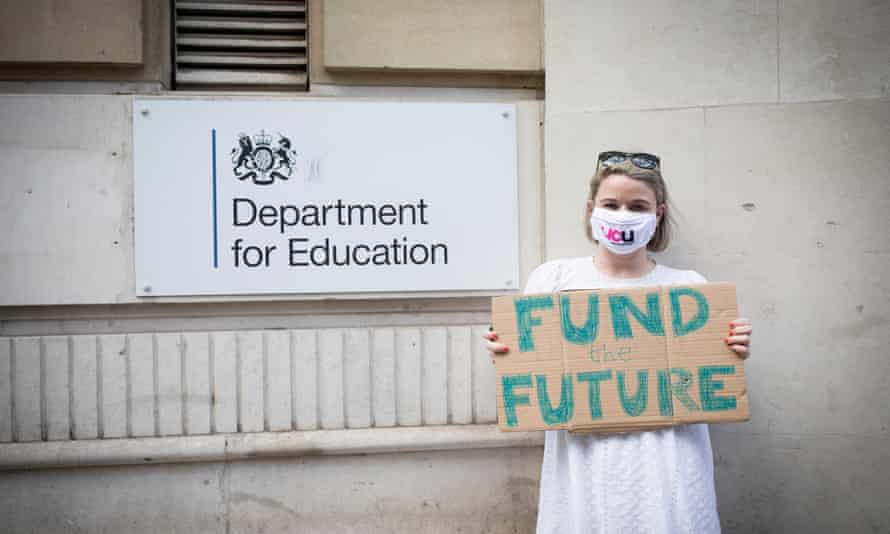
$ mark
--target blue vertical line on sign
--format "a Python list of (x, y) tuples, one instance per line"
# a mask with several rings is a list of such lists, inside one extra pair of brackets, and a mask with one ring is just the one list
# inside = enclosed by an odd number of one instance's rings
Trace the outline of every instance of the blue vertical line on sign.
[(213, 264), (214, 268), (218, 268), (218, 256), (217, 217), (217, 195), (216, 174), (216, 129), (211, 129), (211, 139), (212, 151), (211, 155), (212, 171), (212, 187), (213, 185), (212, 195), (213, 233)]

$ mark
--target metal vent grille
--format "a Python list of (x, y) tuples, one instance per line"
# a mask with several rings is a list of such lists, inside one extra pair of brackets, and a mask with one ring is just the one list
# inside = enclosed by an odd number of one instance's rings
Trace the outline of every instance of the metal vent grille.
[(180, 89), (229, 88), (284, 89), (307, 90), (307, 32), (306, 1), (299, 0), (174, 0), (175, 26), (175, 87)]

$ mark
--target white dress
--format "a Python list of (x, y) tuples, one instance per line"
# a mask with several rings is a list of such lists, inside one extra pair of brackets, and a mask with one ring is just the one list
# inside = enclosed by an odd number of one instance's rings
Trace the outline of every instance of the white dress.
[[(704, 534), (720, 532), (714, 485), (712, 452), (707, 424), (684, 424), (668, 428), (619, 434), (571, 433), (565, 430), (545, 430), (545, 447), (541, 473), (537, 528), (537, 534), (614, 533), (685, 533)], [(524, 293), (543, 293), (574, 289), (660, 285), (706, 282), (696, 271), (675, 269), (659, 264), (644, 277), (631, 279), (609, 277), (600, 273), (593, 264), (592, 256), (549, 261), (541, 265), (531, 274)]]

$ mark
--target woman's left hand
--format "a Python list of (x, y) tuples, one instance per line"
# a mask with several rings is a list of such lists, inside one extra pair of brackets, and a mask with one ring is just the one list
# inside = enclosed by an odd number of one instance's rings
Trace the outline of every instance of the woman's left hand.
[(747, 358), (749, 354), (750, 337), (752, 332), (752, 326), (750, 322), (747, 318), (738, 318), (730, 322), (728, 335), (724, 340), (729, 346), (729, 348), (736, 352), (740, 357)]

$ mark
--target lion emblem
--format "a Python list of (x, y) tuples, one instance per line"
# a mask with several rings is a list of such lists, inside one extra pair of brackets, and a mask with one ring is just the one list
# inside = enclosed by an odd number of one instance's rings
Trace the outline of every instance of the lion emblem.
[(268, 185), (273, 183), (275, 179), (287, 180), (292, 175), (297, 154), (292, 148), (292, 144), (290, 139), (279, 133), (277, 142), (272, 145), (272, 136), (262, 131), (252, 138), (246, 134), (242, 133), (238, 135), (237, 145), (231, 151), (234, 175), (240, 180), (252, 179), (256, 185)]

